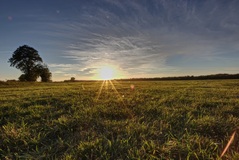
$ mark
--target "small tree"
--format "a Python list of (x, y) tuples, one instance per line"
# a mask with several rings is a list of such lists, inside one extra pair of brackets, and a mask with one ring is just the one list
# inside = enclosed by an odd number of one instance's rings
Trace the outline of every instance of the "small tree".
[(71, 77), (71, 80), (70, 81), (74, 82), (75, 81), (75, 77)]
[(41, 78), (41, 81), (44, 82), (50, 82), (51, 81), (51, 77), (52, 75), (47, 66), (45, 65), (38, 65), (37, 67), (37, 71), (36, 71)]

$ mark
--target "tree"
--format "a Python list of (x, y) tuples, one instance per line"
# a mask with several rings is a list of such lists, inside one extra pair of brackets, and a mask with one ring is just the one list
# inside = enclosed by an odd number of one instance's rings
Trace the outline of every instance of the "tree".
[(26, 79), (25, 74), (23, 74), (17, 79), (20, 79), (18, 80), (22, 82), (26, 81)]
[(11, 63), (10, 66), (16, 67), (16, 68), (21, 70), (24, 74), (22, 74), (19, 78), (20, 81), (36, 81), (39, 76), (41, 76), (43, 82), (44, 81), (50, 81), (51, 75), (50, 71), (49, 70), (46, 65), (43, 65), (43, 61), (39, 54), (38, 55), (38, 51), (33, 48), (26, 45), (24, 45), (17, 48), (17, 49), (13, 54), (11, 58), (10, 58), (8, 62)]
[(17, 48), (17, 49), (9, 60), (10, 64), (11, 62), (10, 66), (16, 67), (16, 68), (21, 70), (25, 75), (25, 80), (28, 81), (36, 81), (37, 77), (37, 76), (34, 70), (37, 64), (42, 62), (42, 58), (39, 56), (38, 51), (33, 48), (26, 45), (24, 45)]
[(37, 65), (36, 68), (37, 69), (36, 73), (41, 77), (41, 81), (44, 82), (50, 82), (51, 81), (51, 77), (52, 75), (47, 66), (45, 65)]

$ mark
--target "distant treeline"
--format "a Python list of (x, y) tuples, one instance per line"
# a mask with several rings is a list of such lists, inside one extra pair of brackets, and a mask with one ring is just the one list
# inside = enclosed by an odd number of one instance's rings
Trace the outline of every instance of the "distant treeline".
[(222, 79), (239, 79), (239, 74), (212, 74), (214, 75), (209, 75), (193, 76), (187, 76), (171, 77), (163, 77), (159, 78), (161, 77), (149, 78), (139, 78), (123, 79), (118, 79), (121, 80), (133, 80), (135, 81), (140, 80), (138, 81), (143, 80), (155, 81), (160, 80), (205, 80)]
[[(193, 76), (187, 76), (169, 77), (163, 77), (145, 78), (139, 78), (121, 79), (115, 79), (113, 80), (126, 81), (156, 81), (173, 80), (208, 80), (225, 79), (239, 79), (239, 74), (212, 74), (214, 75), (209, 75)], [(73, 77), (69, 80), (65, 80), (62, 82), (93, 82), (98, 80), (77, 80)], [(15, 79), (11, 80), (7, 80), (6, 82), (18, 82), (18, 80), (14, 80)], [(5, 83), (5, 81), (0, 81), (0, 85), (2, 83)]]
[[(97, 80), (95, 80), (65, 80), (62, 82), (93, 82)], [(61, 82), (60, 80), (59, 82)]]

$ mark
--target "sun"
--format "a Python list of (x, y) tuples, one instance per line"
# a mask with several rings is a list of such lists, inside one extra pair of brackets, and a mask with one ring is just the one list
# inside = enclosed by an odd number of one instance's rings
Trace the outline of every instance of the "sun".
[(99, 73), (99, 77), (103, 80), (109, 80), (114, 78), (115, 74), (115, 72), (116, 72), (114, 68), (109, 66), (102, 66), (104, 67), (100, 68)]

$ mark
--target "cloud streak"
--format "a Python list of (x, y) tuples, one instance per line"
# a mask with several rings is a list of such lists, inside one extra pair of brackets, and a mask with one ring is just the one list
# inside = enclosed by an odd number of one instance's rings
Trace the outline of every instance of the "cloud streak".
[[(228, 1), (218, 0), (199, 1), (183, 0), (176, 1), (154, 0), (147, 1), (141, 0), (134, 1), (108, 0), (101, 0), (83, 1), (79, 2), (71, 0), (67, 3), (61, 0), (53, 7), (46, 7), (47, 19), (39, 8), (37, 14), (41, 13), (41, 17), (37, 23), (39, 26), (35, 28), (37, 30), (29, 30), (28, 34), (35, 33), (47, 41), (41, 41), (42, 46), (47, 46), (48, 49), (59, 48), (54, 51), (58, 53), (59, 62), (50, 62), (49, 67), (53, 70), (55, 74), (74, 74), (86, 77), (92, 76), (97, 73), (97, 69), (104, 64), (114, 65), (127, 75), (134, 77), (140, 76), (144, 73), (149, 76), (186, 75), (193, 72), (193, 70), (203, 72), (208, 66), (215, 67), (210, 71), (214, 72), (217, 68), (223, 70), (223, 68), (238, 68), (239, 66), (233, 60), (231, 65), (222, 64), (218, 65), (218, 63), (231, 57), (238, 60), (239, 43), (239, 1), (235, 0)], [(36, 18), (36, 15), (32, 15), (28, 18)], [(40, 3), (43, 7), (45, 2)]]

